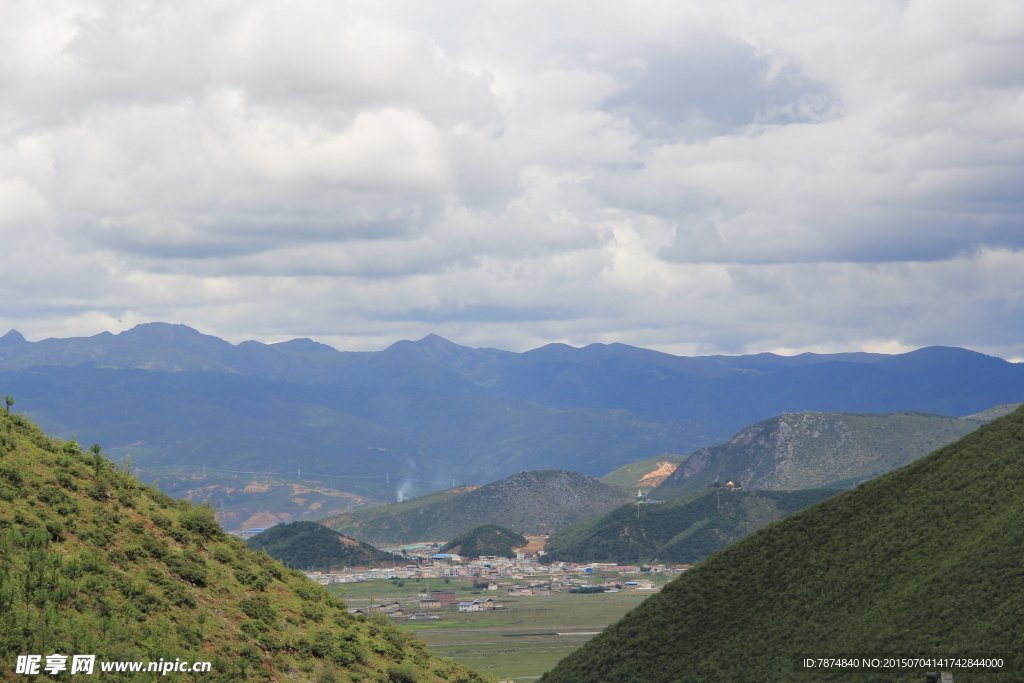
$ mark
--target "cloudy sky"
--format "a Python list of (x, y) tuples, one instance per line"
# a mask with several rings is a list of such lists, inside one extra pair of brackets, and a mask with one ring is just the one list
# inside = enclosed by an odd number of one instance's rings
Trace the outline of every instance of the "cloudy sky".
[(686, 354), (862, 350), (893, 352), (933, 344), (962, 346), (1024, 360), (1024, 4), (1018, 0), (821, 2), (817, 0), (468, 0), (84, 2), (0, 0), (0, 328), (17, 328), (30, 339), (115, 332), (149, 320), (183, 323), (236, 342), (309, 336), (344, 349), (373, 349), (433, 332), (467, 345), (523, 350), (548, 342), (621, 342)]

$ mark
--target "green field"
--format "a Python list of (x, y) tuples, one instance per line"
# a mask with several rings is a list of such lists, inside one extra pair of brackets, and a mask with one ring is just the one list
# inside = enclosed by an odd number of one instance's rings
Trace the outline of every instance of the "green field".
[[(429, 646), (432, 653), (451, 658), (480, 672), (502, 679), (529, 679), (538, 677), (599, 632), (644, 600), (650, 594), (628, 592), (588, 594), (559, 593), (546, 596), (525, 596), (509, 597), (502, 591), (482, 591), (481, 595), (500, 601), (508, 610), (474, 613), (459, 613), (452, 607), (441, 610), (441, 620), (419, 621), (396, 619), (395, 624), (401, 629), (415, 634)], [(428, 580), (406, 580), (403, 588), (386, 581), (378, 581), (330, 586), (328, 590), (335, 594), (344, 588), (344, 598), (350, 607), (364, 607), (372, 596), (375, 601), (396, 600), (403, 603), (414, 600), (419, 587), (426, 588)], [(455, 589), (459, 598), (467, 600), (475, 597), (470, 582), (430, 580), (431, 590)], [(662, 584), (661, 577), (650, 577)]]

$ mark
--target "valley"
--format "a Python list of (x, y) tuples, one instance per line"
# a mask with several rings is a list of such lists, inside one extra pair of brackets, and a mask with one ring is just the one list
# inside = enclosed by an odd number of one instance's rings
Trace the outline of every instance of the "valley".
[[(425, 642), (432, 654), (450, 658), (475, 670), (502, 679), (528, 679), (538, 677), (566, 656), (649, 597), (651, 593), (633, 592), (577, 594), (562, 593), (501, 599), (507, 610), (475, 613), (445, 612), (440, 620), (427, 622), (395, 619), (396, 626)], [(375, 601), (409, 601), (414, 597), (387, 584), (376, 587), (364, 584), (345, 584), (344, 598), (353, 608), (369, 605), (370, 593)], [(444, 585), (470, 596), (472, 583), (454, 582)]]
[[(50, 422), (63, 437), (30, 436), (76, 477), (88, 477), (78, 438), (80, 426), (114, 439), (88, 485), (95, 489), (107, 470), (112, 504), (132, 507), (118, 490), (143, 492), (155, 506), (184, 511), (184, 526), (198, 513), (247, 540), (247, 551), (233, 538), (235, 579), (265, 585), (241, 569), (279, 560), (289, 568), (274, 571), (322, 585), (336, 598), (347, 592), (345, 619), (380, 624), (351, 638), (376, 638), (385, 623), (416, 638), (409, 655), (387, 654), (378, 668), (397, 667), (406, 657), (429, 669), (429, 650), (491, 676), (575, 682), (581, 670), (598, 671), (596, 682), (633, 681), (635, 674), (604, 663), (620, 642), (649, 639), (653, 622), (665, 633), (690, 631), (661, 616), (665, 600), (682, 590), (703, 605), (707, 582), (751, 596), (747, 583), (815, 557), (786, 531), (875, 491), (883, 491), (978, 441), (1007, 443), (1020, 404), (1006, 402), (1024, 391), (1024, 377), (1013, 364), (954, 349), (927, 349), (897, 356), (842, 354), (831, 357), (675, 357), (622, 346), (550, 347), (522, 354), (460, 347), (437, 337), (397, 344), (377, 354), (346, 354), (302, 340), (275, 345), (230, 345), (182, 327), (153, 324), (124, 336), (24, 343), (8, 336), (0, 356), (0, 380), (14, 388), (26, 413), (10, 418), (26, 434), (34, 433), (26, 414)], [(298, 660), (275, 655), (277, 622), (245, 627), (237, 644), (230, 624), (220, 627), (222, 650), (283, 681)], [(893, 412), (781, 411), (722, 434), (729, 420), (784, 405), (879, 406), (927, 384), (930, 406), (956, 406), (962, 417), (904, 408)], [(172, 520), (173, 556), (168, 566), (199, 576), (224, 575)], [(780, 539), (787, 550), (737, 578), (730, 559)], [(689, 674), (650, 655), (644, 680), (688, 680)], [(820, 389), (840, 376), (865, 389), (825, 398)], [(138, 552), (119, 542), (112, 561), (130, 575)], [(726, 630), (721, 649), (739, 637), (702, 613), (691, 620)], [(698, 646), (689, 660), (702, 681), (708, 671)], [(716, 395), (731, 407), (712, 420), (706, 411)], [(870, 514), (882, 514), (895, 503), (885, 494)], [(530, 465), (566, 462), (584, 471)], [(146, 565), (153, 585), (172, 590)], [(159, 488), (142, 486), (134, 476), (156, 479)], [(67, 522), (75, 542), (90, 540)], [(355, 654), (348, 671), (371, 660)], [(1018, 478), (1008, 464), (1005, 484)]]

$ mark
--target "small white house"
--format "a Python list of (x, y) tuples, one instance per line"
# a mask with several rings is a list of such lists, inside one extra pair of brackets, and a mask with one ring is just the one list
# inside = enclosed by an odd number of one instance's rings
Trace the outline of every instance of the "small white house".
[(460, 602), (457, 609), (461, 612), (475, 612), (491, 610), (501, 606), (496, 604), (490, 599), (477, 599), (470, 602)]

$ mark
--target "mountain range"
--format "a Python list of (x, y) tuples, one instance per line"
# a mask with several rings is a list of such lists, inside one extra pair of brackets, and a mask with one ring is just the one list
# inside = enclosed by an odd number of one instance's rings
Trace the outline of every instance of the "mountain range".
[[(252, 341), (235, 345), (179, 324), (148, 323), (117, 334), (30, 342), (13, 330), (0, 338), (0, 391), (15, 396), (17, 405), (53, 433), (103, 445), (116, 460), (130, 454), (141, 476), (158, 479), (169, 493), (203, 495), (227, 508), (219, 513), (243, 521), (255, 514), (252, 502), (258, 496), (288, 497), (290, 486), (339, 490), (359, 496), (343, 503), (354, 507), (407, 497), (457, 483), (477, 485), (524, 470), (562, 468), (600, 476), (626, 464), (668, 453), (687, 453), (723, 442), (746, 426), (779, 414), (805, 411), (858, 412), (920, 411), (961, 417), (1024, 397), (1024, 366), (958, 348), (932, 347), (897, 355), (863, 353), (684, 357), (618, 344), (594, 344), (581, 348), (552, 344), (523, 353), (459, 346), (432, 334), (418, 341), (400, 341), (379, 352), (343, 352), (305, 338), (268, 344)], [(265, 491), (244, 493), (252, 473), (264, 477)], [(294, 502), (288, 514), (315, 517), (308, 507)]]

